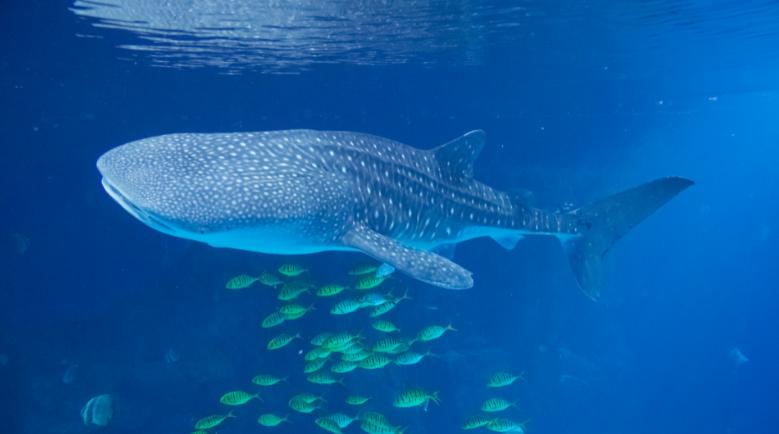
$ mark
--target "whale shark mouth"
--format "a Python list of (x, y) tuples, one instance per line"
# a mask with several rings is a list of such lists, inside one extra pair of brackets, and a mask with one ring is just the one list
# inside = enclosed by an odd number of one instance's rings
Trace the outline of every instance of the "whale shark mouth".
[(112, 184), (104, 177), (101, 178), (101, 183), (106, 192), (129, 213), (137, 219), (156, 230), (173, 235), (176, 235), (176, 230), (172, 227), (164, 222), (152, 213), (137, 206), (124, 195), (121, 190)]

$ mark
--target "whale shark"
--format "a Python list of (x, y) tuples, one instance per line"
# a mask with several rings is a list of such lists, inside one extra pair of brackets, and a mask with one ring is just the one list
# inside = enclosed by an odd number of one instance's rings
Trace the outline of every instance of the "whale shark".
[(129, 213), (153, 229), (177, 237), (206, 243), (210, 246), (284, 255), (305, 254), (326, 251), (359, 251), (415, 279), (446, 289), (467, 289), (475, 284), (471, 272), (453, 261), (450, 253), (455, 244), (478, 237), (490, 237), (507, 249), (513, 249), (523, 236), (554, 236), (562, 242), (578, 286), (593, 300), (601, 295), (603, 257), (618, 239), (693, 182), (681, 177), (660, 178), (570, 211), (545, 210), (532, 206), (525, 197), (502, 192), (474, 179), (474, 163), (485, 144), (485, 134), (482, 130), (471, 131), (447, 143), (425, 151), (389, 139), (359, 132), (300, 130), (227, 133), (176, 133), (141, 139), (111, 149), (96, 160), (105, 191)]

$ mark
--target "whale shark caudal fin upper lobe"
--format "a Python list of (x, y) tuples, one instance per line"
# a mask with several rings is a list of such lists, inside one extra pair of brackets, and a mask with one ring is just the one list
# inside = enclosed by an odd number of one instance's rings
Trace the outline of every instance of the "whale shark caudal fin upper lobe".
[(579, 218), (585, 230), (581, 236), (567, 241), (564, 246), (577, 281), (584, 293), (593, 300), (597, 300), (600, 296), (602, 259), (612, 245), (631, 229), (679, 193), (695, 182), (681, 177), (667, 177), (655, 180), (605, 198), (590, 205), (580, 208), (569, 213), (570, 218)]
[(464, 268), (436, 253), (406, 246), (393, 239), (378, 233), (364, 226), (355, 226), (344, 235), (342, 242), (346, 245), (360, 250), (379, 261), (387, 263), (416, 279), (441, 287), (449, 289), (466, 289), (473, 286), (473, 280), (470, 272)]

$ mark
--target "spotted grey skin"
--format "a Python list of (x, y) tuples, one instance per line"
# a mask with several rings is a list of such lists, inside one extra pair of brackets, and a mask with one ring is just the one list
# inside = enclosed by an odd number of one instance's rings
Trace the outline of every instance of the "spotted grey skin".
[(593, 298), (598, 297), (600, 256), (625, 232), (692, 182), (681, 178), (662, 178), (621, 194), (618, 203), (609, 199), (568, 213), (547, 212), (522, 203), (472, 178), (473, 163), (484, 145), (484, 132), (476, 130), (432, 150), (419, 150), (391, 140), (367, 134), (334, 131), (290, 130), (265, 132), (206, 134), (172, 134), (149, 138), (122, 145), (101, 156), (97, 163), (105, 190), (132, 215), (160, 232), (223, 247), (278, 254), (300, 254), (331, 250), (359, 250), (420, 280), (449, 289), (469, 288), (474, 284), (470, 272), (438, 253), (458, 242), (477, 237), (490, 236), (509, 249), (524, 235), (535, 234), (559, 236), (569, 247), (569, 258), (582, 288)]

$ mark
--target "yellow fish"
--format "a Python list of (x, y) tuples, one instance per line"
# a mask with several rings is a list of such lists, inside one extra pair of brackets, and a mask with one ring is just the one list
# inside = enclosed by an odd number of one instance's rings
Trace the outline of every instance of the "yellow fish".
[(283, 283), (283, 281), (277, 276), (271, 273), (267, 272), (263, 272), (259, 277), (259, 282), (263, 284), (274, 288)]
[(295, 319), (299, 318), (308, 312), (315, 309), (313, 304), (308, 307), (304, 307), (300, 305), (296, 304), (287, 304), (283, 305), (279, 308), (279, 312), (287, 319)]
[(304, 366), (304, 373), (310, 374), (319, 370), (327, 363), (327, 359), (316, 359), (308, 362)]
[(225, 287), (228, 289), (234, 290), (247, 288), (259, 280), (259, 277), (255, 277), (243, 274), (232, 278), (226, 283)]
[(511, 407), (516, 407), (516, 402), (511, 402), (501, 398), (492, 398), (485, 401), (484, 402), (481, 407), (481, 410), (485, 412), (498, 412), (503, 411)]
[(297, 277), (308, 270), (297, 264), (283, 264), (278, 268), (278, 272), (285, 276), (290, 277)]
[(284, 422), (288, 422), (289, 414), (282, 418), (276, 415), (271, 413), (266, 413), (268, 414), (263, 414), (259, 416), (258, 420), (258, 424), (267, 427), (274, 427)]
[(272, 375), (264, 374), (258, 374), (252, 378), (251, 383), (261, 386), (272, 386), (277, 384), (280, 382), (287, 382), (287, 377), (280, 378)]
[(273, 338), (268, 342), (267, 347), (268, 350), (276, 350), (285, 347), (295, 339), (301, 338), (299, 333), (293, 336), (283, 333)]
[(425, 342), (430, 341), (437, 339), (443, 335), (447, 331), (456, 331), (456, 329), (450, 324), (445, 327), (440, 326), (436, 325), (429, 326), (424, 328), (418, 333), (417, 340)]
[(506, 372), (498, 372), (492, 375), (491, 375), (487, 383), (487, 387), (496, 388), (508, 386), (512, 384), (518, 380), (525, 381), (523, 372), (518, 375), (514, 375), (510, 373)]
[(341, 430), (337, 423), (333, 420), (325, 417), (320, 417), (315, 419), (315, 423), (321, 428), (326, 431), (336, 434), (342, 434)]
[(356, 276), (362, 276), (368, 274), (372, 274), (377, 271), (379, 266), (375, 264), (362, 264), (355, 267), (348, 272), (349, 275)]
[(426, 405), (430, 400), (437, 404), (440, 404), (437, 392), (430, 393), (422, 389), (416, 388), (408, 389), (397, 395), (393, 403), (393, 406), (399, 408), (408, 408)]
[(401, 330), (390, 321), (382, 320), (376, 320), (371, 325), (375, 330), (387, 333), (399, 332)]
[(285, 301), (289, 301), (297, 299), (301, 294), (306, 293), (310, 293), (309, 289), (309, 285), (301, 283), (295, 282), (289, 282), (291, 283), (284, 284), (277, 297), (280, 300)]
[(381, 354), (372, 354), (358, 363), (360, 368), (371, 370), (383, 368), (393, 360), (385, 355)]
[(306, 379), (310, 382), (316, 384), (328, 385), (332, 384), (339, 383), (343, 385), (343, 379), (336, 377), (328, 372), (324, 371), (320, 371), (309, 374)]
[(470, 430), (479, 428), (484, 427), (488, 424), (494, 419), (485, 415), (479, 415), (473, 416), (468, 418), (463, 422), (462, 427), (463, 430)]
[(313, 337), (310, 342), (313, 345), (317, 346), (321, 346), (324, 341), (331, 336), (332, 336), (332, 333), (324, 332), (326, 333), (321, 333)]
[(320, 297), (329, 297), (334, 296), (342, 292), (346, 287), (339, 285), (335, 284), (331, 284), (320, 287), (316, 292), (316, 295)]
[(333, 315), (342, 315), (352, 313), (356, 311), (362, 307), (361, 303), (355, 300), (351, 299), (347, 299), (338, 302), (331, 308), (330, 313)]
[(252, 394), (239, 390), (227, 392), (219, 399), (222, 404), (233, 406), (237, 406), (245, 404), (251, 400), (257, 398), (255, 399), (261, 400), (258, 394)]
[(357, 406), (365, 404), (365, 403), (371, 399), (371, 397), (367, 397), (359, 395), (349, 395), (345, 400), (346, 403), (353, 406)]
[(281, 313), (277, 312), (273, 312), (264, 318), (262, 322), (262, 328), (269, 328), (274, 327), (283, 323), (286, 319)]
[(224, 415), (213, 415), (207, 416), (198, 420), (195, 424), (195, 429), (200, 430), (207, 430), (215, 427), (220, 425), (225, 419), (232, 418), (236, 417), (232, 410)]
[(368, 277), (363, 277), (358, 280), (354, 287), (355, 289), (360, 290), (366, 290), (375, 288), (382, 284), (389, 276), (366, 276)]

